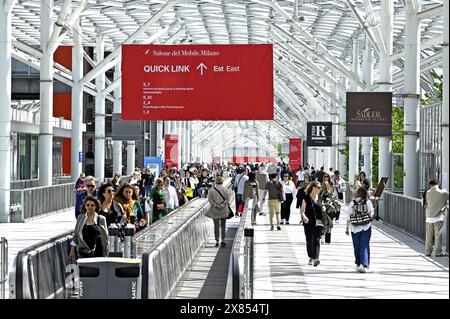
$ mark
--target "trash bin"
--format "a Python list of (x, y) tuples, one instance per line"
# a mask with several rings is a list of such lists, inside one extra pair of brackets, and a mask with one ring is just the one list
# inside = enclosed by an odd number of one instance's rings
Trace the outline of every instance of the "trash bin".
[(77, 261), (79, 268), (80, 281), (79, 286), (79, 295), (80, 299), (140, 299), (141, 295), (141, 260), (137, 259), (110, 257), (99, 257), (97, 258), (84, 258)]

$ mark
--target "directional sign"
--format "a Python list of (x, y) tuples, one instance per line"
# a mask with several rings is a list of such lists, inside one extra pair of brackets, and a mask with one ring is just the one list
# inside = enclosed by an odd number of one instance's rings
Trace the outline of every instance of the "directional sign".
[(122, 45), (122, 119), (127, 120), (273, 120), (273, 49), (271, 44), (260, 44), (256, 45)]

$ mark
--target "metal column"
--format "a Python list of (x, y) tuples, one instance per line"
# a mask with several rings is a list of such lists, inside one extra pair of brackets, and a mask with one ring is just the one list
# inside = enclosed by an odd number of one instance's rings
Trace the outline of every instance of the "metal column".
[[(366, 45), (363, 58), (363, 78), (366, 85), (366, 91), (371, 93), (372, 85), (373, 59), (372, 48), (371, 43), (369, 39), (366, 34)], [(362, 149), (362, 153), (364, 161), (361, 169), (365, 172), (368, 179), (372, 182), (372, 169), (373, 141), (373, 137), (362, 137), (361, 140)]]
[[(449, 120), (449, 49), (448, 45), (449, 41), (449, 1), (444, 1), (444, 28), (443, 32), (444, 36), (443, 46), (444, 54), (443, 62), (444, 66), (443, 77), (443, 97), (442, 120), (442, 180), (442, 187), (449, 190)], [(449, 244), (447, 241), (447, 253)], [(447, 232), (448, 235), (448, 228)]]
[(127, 141), (127, 169), (126, 171), (127, 175), (131, 175), (134, 171), (135, 167), (135, 141)]
[[(418, 146), (418, 139), (420, 119), (419, 114), (420, 80), (420, 70), (419, 66), (420, 60), (420, 33), (419, 31), (420, 21), (417, 16), (417, 11), (406, 13), (405, 22), (405, 63), (404, 67), (405, 73), (405, 90), (406, 94), (405, 98), (404, 115), (404, 129), (405, 133), (404, 142), (404, 170), (405, 174), (403, 183), (404, 195), (414, 197), (418, 196), (419, 175)], [(420, 6), (411, 10), (420, 10)]]
[(48, 50), (49, 42), (53, 29), (53, 0), (41, 0), (40, 29), (40, 36), (42, 56), (40, 62), (40, 122), (39, 145), (39, 186), (48, 186), (52, 185), (53, 142), (53, 56), (53, 52)]
[(72, 88), (72, 93), (71, 97), (72, 101), (72, 114), (71, 118), (72, 120), (71, 143), (71, 175), (73, 181), (77, 180), (82, 170), (82, 162), (79, 158), (83, 158), (83, 141), (82, 136), (83, 114), (83, 86), (79, 82), (83, 75), (83, 51), (81, 35), (80, 21), (78, 19), (74, 25), (73, 38), (74, 44), (72, 52), (72, 76), (74, 84)]
[[(114, 140), (113, 143), (113, 173), (118, 172), (122, 175), (122, 167), (123, 169), (122, 160), (122, 141)], [(121, 113), (121, 84), (114, 91), (114, 98), (115, 98), (113, 106), (113, 113)], [(118, 63), (115, 67), (114, 76), (114, 80), (121, 78), (121, 63)]]
[[(339, 152), (338, 158), (340, 175), (344, 178), (347, 173), (347, 159), (345, 154), (342, 153), (346, 150), (347, 140), (345, 128), (346, 122), (346, 114), (345, 103), (341, 101), (341, 105), (339, 105), (339, 128), (338, 132), (339, 136), (338, 142), (340, 143), (338, 148)], [(341, 91), (336, 89), (336, 91), (339, 97), (339, 100), (344, 101), (346, 100), (346, 92)], [(347, 87), (347, 81), (344, 77), (340, 77), (340, 81), (344, 87)]]
[(2, 107), (2, 112), (0, 112), (0, 169), (2, 173), (0, 177), (0, 223), (9, 221), (10, 191), (11, 167), (11, 120), (12, 116), (11, 99), (11, 47), (12, 43), (11, 30), (11, 8), (7, 9), (1, 4), (0, 7), (0, 81), (0, 104)]
[[(339, 120), (338, 115), (338, 104), (331, 99), (330, 98), (329, 102), (331, 106), (331, 110), (332, 134), (332, 146), (330, 149), (330, 157), (329, 164), (333, 169), (334, 170), (338, 169), (337, 165), (338, 161), (338, 142), (339, 144), (338, 137)], [(336, 96), (336, 84), (333, 84), (330, 88), (330, 92)]]
[[(349, 140), (349, 181), (353, 181), (353, 176), (359, 173), (359, 137), (350, 137)], [(356, 37), (353, 41), (353, 70), (355, 74), (359, 74), (359, 60), (358, 56), (359, 50), (358, 40)], [(352, 91), (358, 91), (358, 87), (356, 84), (352, 84)]]
[[(380, 20), (381, 21), (380, 26), (381, 32), (386, 50), (387, 50), (386, 55), (382, 54), (380, 55), (380, 59), (379, 84), (380, 82), (379, 90), (382, 92), (392, 92), (392, 61), (390, 57), (392, 53), (393, 41), (393, 2), (390, 0), (381, 0), (381, 4), (382, 8)], [(390, 189), (393, 185), (392, 176), (392, 142), (390, 137), (380, 137), (379, 142), (378, 176), (379, 177), (388, 177), (386, 188)]]
[[(101, 181), (104, 179), (105, 153), (105, 96), (102, 92), (105, 87), (105, 74), (102, 70), (95, 79), (97, 93), (97, 97), (95, 99), (95, 176), (97, 180)], [(104, 58), (104, 41), (103, 36), (99, 35), (96, 40), (96, 61), (98, 65)]]

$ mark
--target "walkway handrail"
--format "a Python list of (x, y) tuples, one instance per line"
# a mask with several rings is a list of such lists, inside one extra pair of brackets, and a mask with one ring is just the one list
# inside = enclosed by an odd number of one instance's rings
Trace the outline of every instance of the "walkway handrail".
[(421, 241), (425, 241), (425, 209), (422, 205), (422, 201), (419, 199), (399, 194), (397, 194), (387, 191), (383, 191), (382, 200), (380, 204), (380, 215), (385, 223), (392, 225), (412, 235)]
[[(150, 225), (148, 230), (144, 230), (137, 234), (135, 239), (137, 250), (137, 256), (142, 256), (142, 291), (141, 295), (143, 299), (155, 299), (169, 298), (185, 272), (191, 264), (197, 253), (206, 242), (207, 238), (212, 235), (213, 231), (210, 218), (205, 216), (205, 212), (209, 207), (209, 201), (205, 198), (196, 198), (187, 204), (172, 212), (163, 219), (156, 222)], [(165, 230), (165, 234), (158, 238), (154, 238), (157, 235), (158, 229)], [(223, 185), (227, 187), (231, 186), (228, 179)], [(139, 247), (146, 244), (147, 242), (147, 247)]]
[(226, 299), (246, 299), (246, 297), (252, 295), (250, 290), (253, 285), (249, 267), (252, 266), (249, 264), (251, 256), (247, 253), (253, 249), (248, 247), (245, 242), (245, 233), (251, 223), (252, 210), (249, 208), (243, 212), (235, 238), (230, 257), (230, 262), (226, 295)]
[[(383, 191), (382, 200), (380, 204), (380, 215), (385, 223), (389, 224), (400, 229), (416, 238), (424, 243), (426, 235), (425, 221), (426, 219), (426, 212), (421, 200), (416, 198), (394, 193), (387, 191)], [(446, 220), (446, 230), (448, 233), (448, 228), (449, 220), (447, 215)], [(447, 240), (447, 236), (443, 236), (444, 244)]]
[(14, 196), (14, 202), (11, 204), (19, 204), (16, 202), (20, 199), (20, 206), (15, 214), (12, 214), (11, 220), (15, 222), (23, 222), (25, 219), (35, 217), (43, 214), (60, 210), (75, 206), (75, 195), (73, 189), (75, 184), (71, 183), (67, 183), (65, 184), (37, 187), (20, 190), (11, 191), (12, 196)]
[(19, 252), (15, 258), (13, 264), (12, 269), (9, 275), (9, 294), (11, 299), (42, 299), (51, 298), (65, 289), (66, 269), (69, 262), (68, 257), (73, 231), (69, 231), (62, 234), (38, 243)]
[(8, 242), (6, 238), (1, 236), (0, 241), (0, 299), (5, 299), (6, 291), (6, 285), (8, 270)]

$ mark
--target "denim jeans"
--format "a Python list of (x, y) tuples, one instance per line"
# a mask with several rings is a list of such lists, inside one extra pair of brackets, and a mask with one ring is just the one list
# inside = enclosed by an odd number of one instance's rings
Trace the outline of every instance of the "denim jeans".
[(367, 268), (370, 263), (370, 249), (369, 245), (371, 236), (371, 226), (368, 230), (355, 233), (351, 232), (353, 244), (355, 259), (355, 265), (362, 265)]

